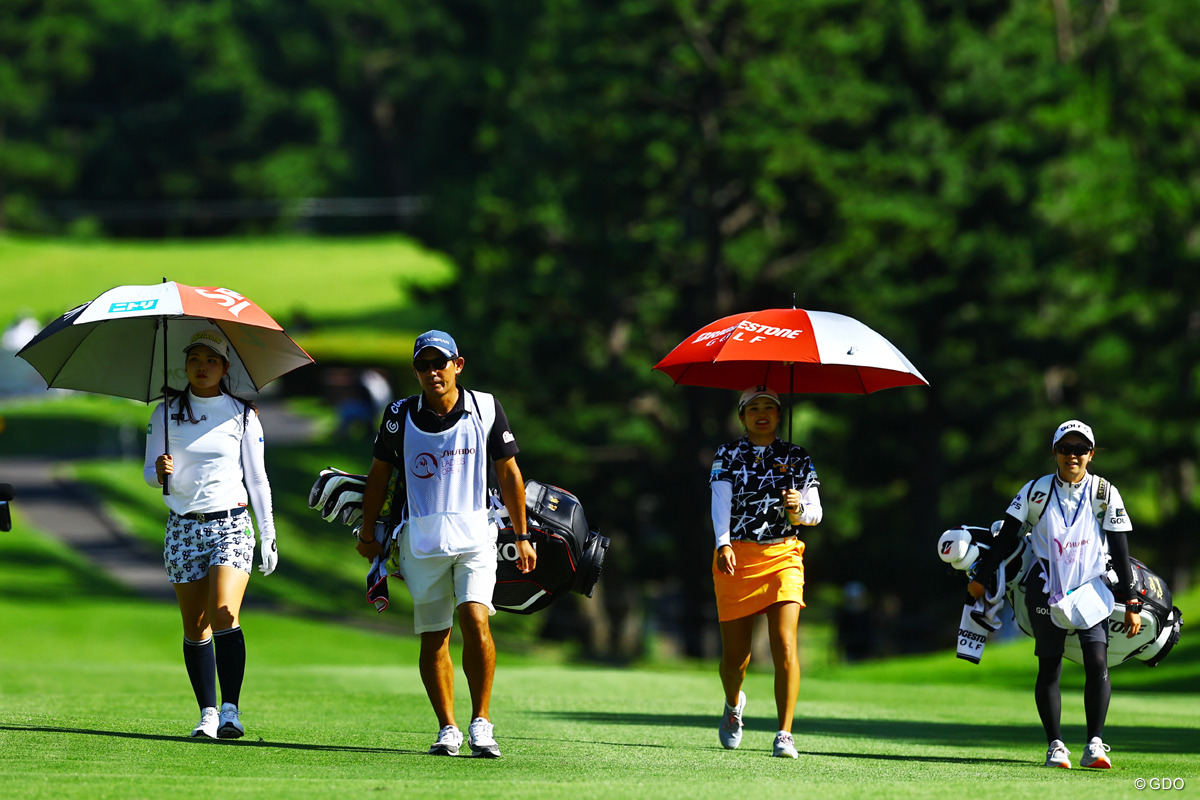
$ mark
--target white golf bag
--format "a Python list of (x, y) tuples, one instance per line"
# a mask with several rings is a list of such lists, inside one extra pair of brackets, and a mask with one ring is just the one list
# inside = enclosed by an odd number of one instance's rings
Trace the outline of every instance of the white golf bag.
[[(1125, 605), (1118, 599), (1109, 618), (1108, 666), (1112, 666), (1137, 659), (1152, 668), (1164, 659), (1179, 640), (1182, 626), (1181, 612), (1173, 604), (1170, 590), (1164, 581), (1141, 562), (1130, 557), (1135, 590), (1142, 597), (1141, 630), (1132, 638), (1126, 638)], [(976, 575), (975, 568), (984, 550), (990, 549), (992, 540), (1002, 523), (997, 521), (989, 528), (965, 526), (945, 531), (938, 541), (938, 556), (955, 569), (966, 573), (968, 581), (977, 580), (987, 586), (989, 582)], [(1014, 551), (1003, 560), (1001, 567), (1004, 577), (1004, 599), (1012, 609), (1018, 627), (1028, 636), (1033, 636), (1026, 604), (1027, 582), (1033, 579), (1035, 557), (1027, 530)], [(1081, 649), (1077, 638), (1071, 630), (1066, 637), (1064, 652), (1066, 659), (1082, 664)], [(1118, 584), (1117, 575), (1110, 565), (1104, 579), (1110, 589)]]

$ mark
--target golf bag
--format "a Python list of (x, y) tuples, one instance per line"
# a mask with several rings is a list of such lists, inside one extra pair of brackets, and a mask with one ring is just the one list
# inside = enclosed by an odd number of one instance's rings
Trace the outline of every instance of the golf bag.
[[(610, 541), (588, 527), (581, 505), (575, 495), (559, 488), (526, 480), (527, 528), (537, 555), (536, 567), (530, 573), (521, 573), (517, 567), (517, 549), (511, 525), (507, 525), (507, 513), (496, 494), (492, 496), (493, 515), (500, 527), (497, 543), (497, 580), (492, 603), (497, 609), (520, 614), (530, 614), (542, 609), (571, 590), (590, 598), (600, 575)], [(329, 468), (321, 471), (309, 494), (308, 506), (319, 512), (326, 521), (339, 521), (356, 532), (362, 518), (362, 499), (366, 476)], [(376, 591), (380, 576), (368, 576), (368, 591)]]
[[(1173, 605), (1171, 592), (1165, 581), (1140, 561), (1130, 557), (1135, 590), (1143, 601), (1141, 614), (1142, 628), (1133, 638), (1126, 638), (1125, 605), (1118, 598), (1108, 620), (1109, 640), (1107, 656), (1109, 667), (1136, 659), (1151, 667), (1161, 662), (1179, 641), (1183, 622), (1180, 610)], [(1002, 564), (1005, 578), (1004, 599), (1012, 610), (1018, 627), (1027, 637), (1033, 635), (1026, 604), (1027, 582), (1040, 579), (1028, 531), (1014, 550), (1004, 558)], [(1002, 524), (996, 521), (990, 529), (966, 526), (945, 531), (939, 540), (939, 557), (955, 569), (967, 573), (968, 580), (978, 580), (986, 585), (988, 581), (975, 574), (975, 568), (983, 551), (990, 549), (993, 538)], [(1070, 630), (1064, 645), (1064, 657), (1082, 664), (1082, 653), (1077, 637)], [(1110, 589), (1119, 584), (1111, 563), (1103, 579)]]
[(568, 491), (528, 479), (525, 484), (527, 527), (537, 554), (536, 567), (528, 573), (521, 573), (517, 567), (517, 551), (512, 526), (501, 527), (498, 539), (498, 570), (493, 602), (496, 608), (515, 613), (529, 614), (544, 608), (561, 596), (571, 591), (591, 598), (600, 574), (610, 541), (589, 528), (577, 497)]

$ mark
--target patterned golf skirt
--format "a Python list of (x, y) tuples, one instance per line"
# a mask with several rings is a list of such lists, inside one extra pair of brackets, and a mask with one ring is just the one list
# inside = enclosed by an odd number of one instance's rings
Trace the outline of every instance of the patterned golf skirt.
[(803, 608), (804, 567), (802, 558), (806, 544), (795, 537), (780, 542), (763, 545), (750, 542), (735, 541), (731, 543), (736, 561), (735, 574), (731, 576), (719, 571), (715, 551), (712, 568), (719, 621), (724, 622), (762, 613), (774, 603), (790, 601), (799, 603)]
[(188, 519), (171, 512), (168, 517), (164, 540), (164, 563), (169, 581), (174, 584), (191, 582), (206, 577), (211, 566), (231, 566), (250, 574), (255, 544), (254, 533), (249, 513), (203, 522)]

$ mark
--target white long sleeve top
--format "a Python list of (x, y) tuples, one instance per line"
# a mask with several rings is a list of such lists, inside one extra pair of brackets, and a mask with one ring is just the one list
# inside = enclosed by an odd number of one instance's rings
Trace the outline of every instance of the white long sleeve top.
[[(251, 503), (261, 538), (275, 538), (271, 492), (265, 468), (263, 428), (254, 409), (245, 414), (242, 402), (223, 393), (208, 399), (190, 393), (189, 399), (196, 422), (169, 420), (170, 449), (174, 470), (170, 479), (170, 493), (163, 498), (168, 508), (178, 514), (217, 512), (228, 510)], [(155, 462), (165, 451), (162, 402), (153, 409), (148, 426), (143, 478), (151, 487), (159, 487)]]

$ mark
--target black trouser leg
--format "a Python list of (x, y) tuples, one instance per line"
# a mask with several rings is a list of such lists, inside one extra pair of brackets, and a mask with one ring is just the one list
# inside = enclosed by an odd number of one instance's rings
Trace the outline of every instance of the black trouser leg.
[(1039, 715), (1047, 737), (1048, 744), (1056, 739), (1061, 740), (1061, 706), (1060, 679), (1062, 664), (1062, 656), (1039, 658), (1039, 668), (1035, 686), (1035, 699)]
[(1083, 642), (1081, 645), (1085, 675), (1084, 701), (1088, 740), (1094, 737), (1102, 737), (1106, 716), (1111, 696), (1111, 684), (1107, 667), (1107, 644), (1099, 642)]

